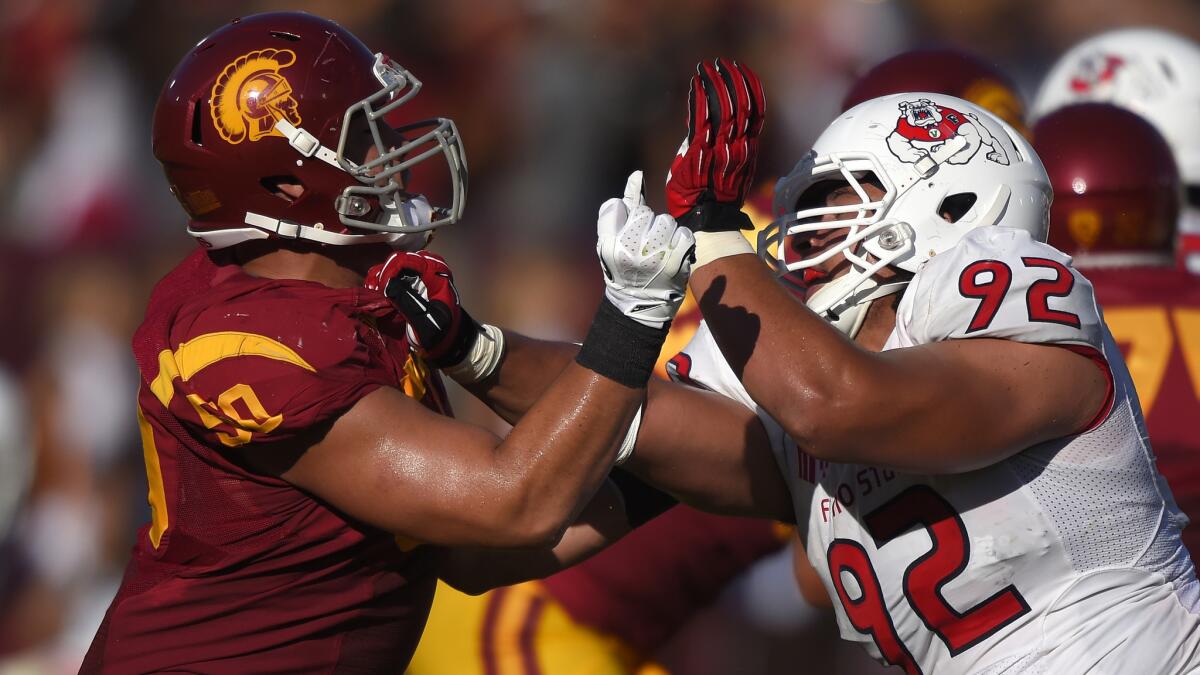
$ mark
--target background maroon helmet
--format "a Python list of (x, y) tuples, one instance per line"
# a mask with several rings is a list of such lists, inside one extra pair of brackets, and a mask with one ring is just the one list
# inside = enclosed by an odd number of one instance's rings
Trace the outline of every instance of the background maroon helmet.
[(876, 65), (858, 79), (843, 99), (842, 111), (868, 100), (886, 95), (914, 91), (925, 91), (950, 95), (972, 102), (995, 114), (1023, 134), (1027, 132), (1025, 121), (1025, 103), (1011, 79), (995, 66), (968, 52), (949, 48), (926, 48), (903, 52)]
[[(413, 97), (422, 85), (412, 74), (383, 55), (372, 51), (338, 24), (306, 13), (278, 12), (236, 19), (203, 39), (179, 62), (160, 95), (154, 115), (153, 147), (176, 197), (190, 216), (188, 232), (208, 247), (219, 248), (249, 240), (277, 237), (335, 244), (386, 242), (412, 249), (424, 244), (430, 229), (454, 222), (462, 215), (468, 171), (457, 130), (450, 119), (437, 118), (391, 128), (383, 119)], [(450, 176), (449, 205), (435, 208), (423, 197), (405, 192), (403, 184), (417, 165), (436, 156), (444, 159)], [(293, 199), (278, 188), (286, 183), (303, 185), (303, 195)], [(378, 153), (367, 161), (371, 147)]]
[(1040, 119), (1033, 130), (1034, 145), (1049, 175), (1054, 191), (1048, 243), (1074, 256), (1079, 266), (1173, 265), (1173, 251), (1177, 220), (1182, 201), (1182, 185), (1170, 147), (1158, 131), (1141, 116), (1108, 104), (1088, 103), (1066, 106)]

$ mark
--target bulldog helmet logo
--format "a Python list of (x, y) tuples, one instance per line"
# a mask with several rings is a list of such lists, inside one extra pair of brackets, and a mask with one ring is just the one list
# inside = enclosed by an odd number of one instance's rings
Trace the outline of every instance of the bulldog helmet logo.
[(238, 144), (247, 139), (253, 142), (268, 136), (284, 136), (274, 127), (278, 121), (284, 120), (297, 127), (301, 122), (297, 102), (292, 95), (293, 91), (287, 79), (279, 71), (295, 63), (296, 57), (294, 51), (269, 48), (248, 53), (238, 58), (224, 69), (213, 86), (210, 110), (215, 127), (223, 139), (232, 144)]
[(904, 101), (899, 104), (900, 115), (895, 129), (887, 138), (888, 149), (901, 161), (915, 165), (921, 176), (929, 176), (943, 163), (962, 165), (974, 159), (981, 147), (987, 146), (986, 160), (1007, 166), (1010, 161), (1006, 150), (974, 113), (962, 113), (952, 108), (937, 105), (927, 98), (913, 101)]
[(1095, 53), (1084, 58), (1077, 71), (1070, 79), (1069, 86), (1074, 93), (1083, 95), (1088, 94), (1099, 93), (1115, 85), (1118, 74), (1126, 64), (1126, 60), (1119, 56), (1109, 54)]

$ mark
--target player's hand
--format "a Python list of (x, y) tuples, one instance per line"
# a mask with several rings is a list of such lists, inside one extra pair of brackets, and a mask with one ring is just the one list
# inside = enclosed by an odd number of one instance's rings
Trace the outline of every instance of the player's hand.
[(695, 241), (691, 231), (677, 225), (672, 217), (665, 214), (655, 215), (645, 202), (642, 171), (635, 171), (628, 179), (623, 198), (607, 200), (601, 207), (597, 224), (598, 235), (597, 252), (605, 277), (607, 299), (625, 315), (651, 328), (664, 328), (672, 320), (682, 301), (694, 256)]
[(420, 354), (436, 367), (444, 368), (456, 365), (466, 357), (479, 333), (480, 327), (463, 308), (449, 268), (442, 257), (424, 251), (416, 252), (397, 252), (391, 255), (385, 263), (372, 267), (366, 277), (365, 286), (370, 289), (383, 292), (396, 306), (406, 319), (406, 329), (410, 342), (417, 347)]
[(669, 213), (683, 225), (694, 231), (727, 231), (752, 228), (749, 219), (740, 210), (754, 177), (759, 137), (765, 118), (765, 96), (757, 75), (747, 66), (725, 59), (699, 63), (691, 80), (687, 134), (672, 164), (666, 186)]

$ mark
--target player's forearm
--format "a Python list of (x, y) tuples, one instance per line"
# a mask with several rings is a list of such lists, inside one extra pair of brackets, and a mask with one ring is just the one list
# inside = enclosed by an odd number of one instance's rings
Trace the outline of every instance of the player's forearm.
[(524, 336), (511, 331), (505, 331), (505, 355), (494, 375), (481, 382), (463, 384), (466, 389), (509, 423), (515, 424), (551, 385), (578, 353), (578, 345), (540, 340)]
[(620, 494), (611, 482), (605, 482), (574, 523), (569, 526), (560, 541), (552, 548), (528, 549), (447, 549), (439, 566), (439, 576), (450, 585), (468, 594), (479, 594), (495, 588), (549, 576), (590, 557), (625, 535), (630, 530), (621, 502)]
[(497, 447), (494, 454), (498, 474), (505, 484), (497, 486), (504, 497), (506, 516), (534, 542), (553, 544), (578, 514), (611, 469), (619, 446), (646, 391), (625, 385), (571, 362)]
[(646, 482), (699, 509), (720, 514), (769, 517), (778, 520), (793, 519), (790, 495), (777, 466), (766, 429), (753, 411), (724, 396), (670, 382), (652, 381), (636, 445), (628, 462), (622, 466)]
[(738, 255), (720, 258), (694, 271), (690, 284), (702, 312), (726, 360), (754, 399), (770, 413), (802, 447), (825, 446), (850, 426), (842, 423), (858, 416), (858, 411), (869, 404), (864, 396), (875, 390), (871, 384), (874, 355), (867, 353), (802, 304), (776, 280), (768, 268), (754, 255)]

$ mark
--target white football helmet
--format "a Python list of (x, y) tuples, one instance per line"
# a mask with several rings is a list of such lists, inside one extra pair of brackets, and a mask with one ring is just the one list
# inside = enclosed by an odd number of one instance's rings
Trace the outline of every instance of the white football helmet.
[(1089, 102), (1109, 102), (1142, 115), (1154, 125), (1170, 145), (1189, 197), (1180, 217), (1180, 231), (1191, 234), (1200, 233), (1200, 202), (1200, 177), (1200, 44), (1168, 31), (1146, 28), (1133, 28), (1105, 32), (1079, 43), (1060, 58), (1048, 74), (1037, 95), (1032, 111), (1034, 120), (1072, 103)]
[[(1052, 190), (1044, 167), (1028, 142), (1010, 126), (977, 105), (955, 97), (930, 93), (906, 93), (875, 98), (853, 107), (831, 123), (806, 156), (775, 186), (774, 211), (779, 218), (760, 235), (759, 253), (781, 273), (808, 269), (844, 253), (851, 270), (808, 296), (806, 304), (852, 338), (858, 333), (871, 301), (902, 290), (922, 265), (934, 256), (955, 246), (967, 231), (979, 227), (999, 225), (1025, 230), (1040, 242), (1046, 239)], [(791, 259), (787, 239), (794, 235), (848, 228), (848, 236), (803, 259)], [(844, 207), (806, 201), (810, 188), (828, 181), (851, 186), (860, 200)], [(887, 266), (909, 273), (882, 285), (873, 275)], [(872, 178), (884, 189), (883, 197), (870, 201), (862, 183)], [(827, 221), (826, 215), (852, 216), (847, 220)]]

